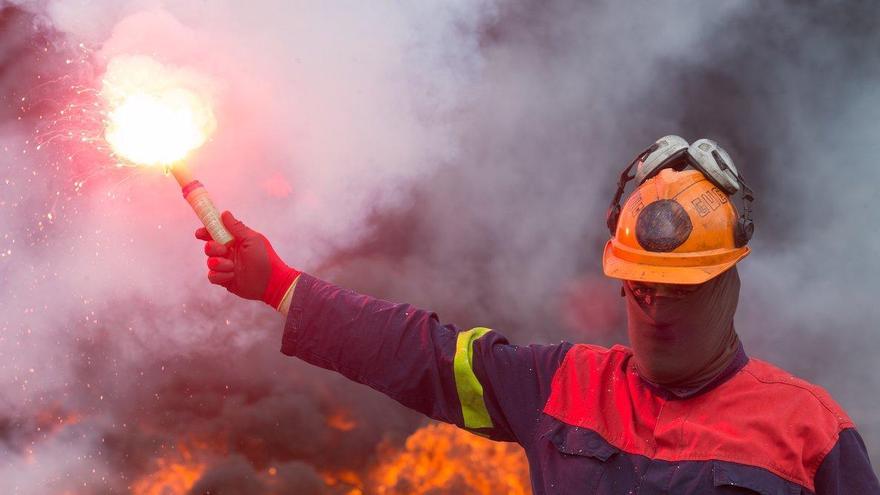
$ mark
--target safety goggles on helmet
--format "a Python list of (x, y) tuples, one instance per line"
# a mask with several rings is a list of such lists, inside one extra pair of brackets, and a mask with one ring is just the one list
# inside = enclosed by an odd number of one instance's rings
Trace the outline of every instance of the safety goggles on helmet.
[(708, 139), (701, 139), (689, 145), (685, 139), (675, 135), (667, 135), (656, 141), (656, 149), (639, 162), (635, 176), (636, 183), (640, 185), (646, 180), (652, 177), (665, 168), (672, 168), (679, 171), (689, 166), (700, 171), (711, 181), (728, 195), (734, 194), (740, 190), (741, 179), (728, 153), (715, 142)]

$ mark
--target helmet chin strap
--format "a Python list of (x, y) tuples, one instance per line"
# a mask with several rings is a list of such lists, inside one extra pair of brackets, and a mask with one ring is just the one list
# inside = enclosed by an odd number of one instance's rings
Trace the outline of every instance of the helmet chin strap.
[(613, 237), (617, 225), (621, 209), (620, 202), (627, 183), (635, 178), (636, 174), (631, 174), (632, 169), (640, 162), (644, 160), (649, 155), (658, 149), (660, 145), (658, 143), (654, 143), (639, 154), (634, 159), (624, 170), (621, 174), (617, 184), (618, 187), (609, 207), (606, 214), (606, 223)]

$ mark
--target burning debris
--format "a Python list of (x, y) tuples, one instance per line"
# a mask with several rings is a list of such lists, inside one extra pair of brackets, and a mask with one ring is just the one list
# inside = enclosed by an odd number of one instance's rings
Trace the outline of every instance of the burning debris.
[[(132, 495), (151, 495), (237, 493), (280, 495), (289, 493), (308, 494), (336, 493), (347, 495), (426, 495), (438, 493), (496, 494), (525, 495), (530, 493), (527, 463), (521, 450), (513, 444), (491, 442), (446, 424), (432, 424), (415, 431), (400, 448), (385, 443), (377, 450), (377, 464), (365, 472), (347, 471), (325, 472), (320, 477), (306, 464), (294, 461), (257, 472), (249, 461), (240, 455), (223, 456), (206, 472), (206, 465), (195, 460), (190, 449), (177, 445), (175, 453), (155, 460), (155, 471), (145, 474), (131, 485)], [(195, 447), (203, 451), (205, 446)]]
[(202, 477), (205, 471), (205, 465), (194, 461), (190, 450), (178, 444), (175, 450), (179, 455), (177, 459), (171, 459), (167, 457), (155, 459), (155, 471), (145, 475), (134, 482), (130, 487), (132, 495), (163, 495), (188, 493)]
[(531, 493), (529, 479), (528, 467), (524, 454), (516, 444), (491, 442), (447, 424), (432, 424), (417, 431), (407, 439), (404, 450), (398, 452), (390, 451), (380, 456), (381, 462), (371, 475), (372, 486), (365, 492), (386, 495), (428, 495), (438, 493), (463, 493), (485, 495), (497, 494), (524, 495)]

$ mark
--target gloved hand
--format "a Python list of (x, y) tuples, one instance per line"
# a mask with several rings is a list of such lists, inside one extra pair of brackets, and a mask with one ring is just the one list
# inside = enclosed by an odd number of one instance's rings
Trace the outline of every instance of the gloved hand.
[(300, 272), (284, 263), (274, 250), (265, 236), (249, 228), (227, 211), (224, 211), (221, 216), (223, 223), (235, 239), (232, 243), (225, 245), (214, 241), (204, 227), (197, 229), (195, 233), (196, 238), (207, 241), (204, 248), (209, 269), (208, 278), (211, 283), (225, 287), (228, 291), (245, 299), (260, 300), (278, 310), (286, 293), (298, 276)]

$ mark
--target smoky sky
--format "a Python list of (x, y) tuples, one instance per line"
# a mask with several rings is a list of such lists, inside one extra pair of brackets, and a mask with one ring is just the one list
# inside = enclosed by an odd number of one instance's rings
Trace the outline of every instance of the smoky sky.
[[(618, 284), (600, 273), (606, 209), (620, 171), (637, 153), (663, 134), (713, 138), (726, 148), (756, 195), (753, 253), (739, 265), (743, 284), (736, 326), (747, 352), (827, 388), (858, 424), (876, 467), (880, 452), (878, 308), (874, 283), (880, 276), (877, 194), (880, 117), (880, 7), (870, 1), (808, 5), (795, 2), (586, 2), (557, 0), (418, 3), (376, 7), (347, 2), (223, 2), (209, 7), (193, 2), (0, 2), (0, 336), (0, 485), (5, 493), (42, 493), (76, 488), (87, 493), (123, 492), (185, 440), (215, 439), (200, 460), (209, 466), (194, 490), (260, 493), (279, 488), (320, 494), (323, 470), (368, 471), (380, 442), (399, 444), (423, 421), (388, 398), (279, 354), (280, 317), (206, 284), (201, 245), (191, 238), (196, 220), (166, 176), (100, 163), (97, 154), (62, 142), (36, 151), (33, 135), (72, 95), (69, 87), (96, 80), (108, 56), (147, 50), (168, 63), (191, 66), (218, 80), (218, 132), (194, 160), (194, 170), (219, 204), (268, 236), (288, 263), (349, 288), (438, 311), (443, 321), (496, 328), (516, 343), (570, 341), (605, 344), (625, 342), (624, 310)], [(341, 432), (325, 420), (341, 411), (358, 420), (355, 429)], [(256, 473), (277, 465), (281, 485), (270, 487)]]

